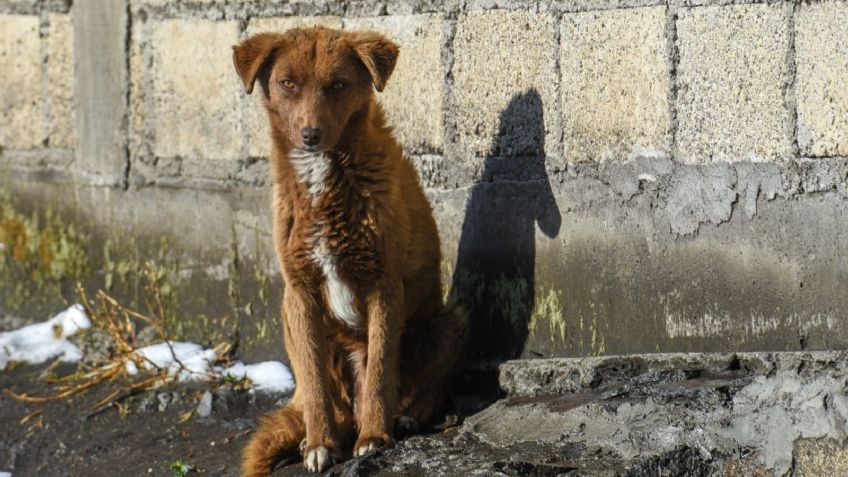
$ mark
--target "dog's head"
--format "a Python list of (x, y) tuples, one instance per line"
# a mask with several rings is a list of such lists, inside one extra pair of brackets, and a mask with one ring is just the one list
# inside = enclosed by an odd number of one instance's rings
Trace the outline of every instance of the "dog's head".
[(255, 83), (259, 83), (262, 89), (264, 103), (278, 132), (284, 135), (290, 147), (315, 152), (331, 149), (337, 145), (351, 118), (357, 113), (366, 109), (373, 99), (373, 90), (382, 91), (394, 68), (398, 55), (398, 46), (379, 34), (368, 32), (346, 32), (320, 27), (292, 29), (284, 33), (262, 33), (249, 38), (234, 47), (233, 56), (235, 67), (248, 94), (253, 91)]

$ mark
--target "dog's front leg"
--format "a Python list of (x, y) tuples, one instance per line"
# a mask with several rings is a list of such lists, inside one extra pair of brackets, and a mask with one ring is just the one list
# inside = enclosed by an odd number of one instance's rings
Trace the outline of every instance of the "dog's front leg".
[(340, 459), (340, 446), (332, 418), (331, 407), (332, 398), (329, 394), (331, 387), (328, 381), (328, 371), (326, 367), (328, 349), (320, 304), (315, 296), (302, 288), (290, 283), (284, 293), (284, 310), (290, 335), (289, 345), (295, 349), (288, 350), (296, 355), (292, 362), (297, 383), (296, 393), (303, 408), (303, 413), (306, 430), (306, 447), (304, 453), (304, 464), (311, 472), (322, 472)]
[(367, 298), (368, 324), (368, 336), (365, 381), (362, 391), (362, 396), (356, 396), (360, 407), (358, 411), (359, 436), (354, 447), (354, 455), (363, 455), (370, 451), (394, 443), (391, 434), (394, 424), (398, 398), (399, 350), (401, 336), (403, 329), (402, 299), (403, 291), (401, 280), (387, 280)]

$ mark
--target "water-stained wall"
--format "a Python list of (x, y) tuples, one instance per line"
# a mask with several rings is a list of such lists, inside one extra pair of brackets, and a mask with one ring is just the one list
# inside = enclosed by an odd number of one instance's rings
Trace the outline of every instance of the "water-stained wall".
[[(777, 2), (702, 0), (449, 1), (367, 0), (301, 2), (129, 0), (44, 1), (0, 0), (0, 217), (0, 308), (6, 315), (45, 311), (73, 298), (67, 285), (79, 279), (98, 287), (133, 284), (148, 259), (162, 265), (174, 296), (175, 318), (204, 333), (238, 333), (256, 354), (272, 354), (280, 342), (276, 319), (281, 289), (270, 240), (267, 125), (256, 98), (245, 96), (231, 65), (230, 46), (251, 33), (311, 24), (382, 31), (401, 44), (400, 63), (380, 99), (427, 188), (443, 235), (445, 296), (463, 302), (473, 315), (474, 356), (493, 357), (614, 354), (630, 352), (842, 348), (848, 344), (848, 256), (845, 243), (848, 155), (848, 1)], [(30, 298), (21, 280), (36, 280), (46, 291)]]

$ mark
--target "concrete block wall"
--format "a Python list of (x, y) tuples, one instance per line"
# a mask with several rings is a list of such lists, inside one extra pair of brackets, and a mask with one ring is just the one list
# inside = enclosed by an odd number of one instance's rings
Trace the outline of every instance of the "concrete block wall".
[[(4, 72), (0, 77), (0, 86), (3, 92), (0, 98), (0, 146), (5, 150), (16, 150), (21, 152), (16, 159), (21, 166), (52, 163), (58, 165), (68, 165), (73, 149), (75, 136), (73, 82), (73, 31), (67, 6), (59, 4), (36, 15), (25, 14), (9, 9), (0, 12), (0, 69)], [(50, 149), (49, 157), (35, 153), (45, 149)]]
[(279, 284), (270, 238), (267, 124), (257, 100), (244, 94), (231, 65), (230, 46), (253, 33), (314, 24), (381, 31), (401, 44), (401, 58), (381, 100), (403, 146), (417, 166), (432, 201), (442, 232), (446, 294), (465, 303), (475, 316), (475, 352), (481, 356), (580, 355), (660, 351), (828, 348), (848, 346), (848, 279), (846, 207), (848, 157), (848, 2), (840, 0), (797, 2), (726, 0), (536, 0), (484, 1), (359, 0), (306, 2), (141, 0), (94, 2), (0, 0), (0, 165), (3, 187), (25, 204), (54, 203), (107, 236), (116, 228), (153, 240), (162, 234), (173, 238), (193, 287), (227, 279), (233, 244)]

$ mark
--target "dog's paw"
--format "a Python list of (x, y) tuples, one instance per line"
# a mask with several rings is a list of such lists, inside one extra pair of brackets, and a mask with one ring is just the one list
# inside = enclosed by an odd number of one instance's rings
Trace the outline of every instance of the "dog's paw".
[(380, 448), (389, 446), (393, 444), (393, 441), (387, 437), (365, 437), (361, 436), (354, 447), (354, 456), (362, 456)]
[(331, 450), (325, 446), (320, 446), (304, 452), (304, 465), (310, 472), (317, 473), (323, 472), (333, 465), (336, 460)]
[(395, 424), (394, 433), (396, 439), (401, 439), (417, 433), (419, 429), (419, 425), (416, 419), (412, 418), (413, 417), (403, 415), (398, 417)]

